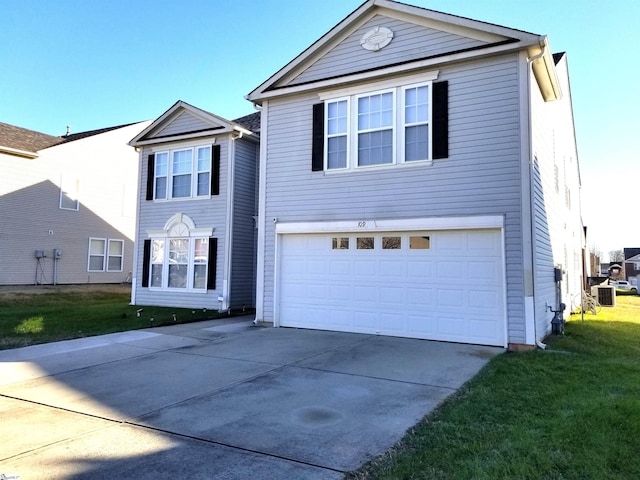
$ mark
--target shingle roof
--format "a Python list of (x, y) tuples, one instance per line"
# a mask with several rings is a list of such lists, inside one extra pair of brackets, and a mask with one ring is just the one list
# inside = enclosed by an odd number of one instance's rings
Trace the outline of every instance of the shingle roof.
[(35, 153), (40, 150), (60, 143), (64, 141), (61, 137), (57, 137), (15, 126), (0, 122), (0, 147), (6, 147), (12, 149)]
[(72, 134), (66, 135), (60, 138), (64, 142), (70, 142), (74, 141), (88, 137), (108, 132), (114, 130), (132, 125), (137, 122), (126, 124), (110, 127)]
[(252, 132), (260, 134), (261, 116), (261, 112), (256, 112), (251, 114), (241, 117), (237, 119), (233, 120), (233, 122), (239, 124)]

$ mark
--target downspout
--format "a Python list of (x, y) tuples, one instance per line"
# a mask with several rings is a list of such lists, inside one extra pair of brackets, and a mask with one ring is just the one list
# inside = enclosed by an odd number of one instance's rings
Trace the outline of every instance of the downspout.
[[(536, 280), (535, 257), (534, 253), (535, 249), (535, 215), (534, 202), (535, 198), (534, 191), (534, 176), (532, 148), (533, 135), (532, 132), (532, 123), (530, 119), (528, 127), (529, 159), (528, 158), (529, 172), (529, 203), (531, 226), (531, 259), (533, 282), (532, 286), (534, 302), (534, 320), (533, 324), (534, 330), (534, 338), (536, 346), (541, 349), (546, 349), (547, 345), (542, 342), (538, 336), (537, 322), (535, 316), (535, 294)], [(531, 87), (530, 82), (531, 78), (530, 74), (531, 70), (531, 66), (534, 61), (543, 57), (546, 50), (546, 45), (543, 41), (541, 45), (541, 49), (540, 53), (532, 57), (527, 57), (527, 95), (529, 99), (529, 106), (531, 103)], [(531, 109), (529, 108), (529, 115), (531, 119)]]

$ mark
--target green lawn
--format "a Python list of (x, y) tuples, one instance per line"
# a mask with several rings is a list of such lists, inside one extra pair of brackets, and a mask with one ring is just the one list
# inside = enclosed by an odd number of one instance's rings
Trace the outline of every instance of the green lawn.
[[(130, 306), (130, 288), (119, 286), (37, 287), (33, 286), (18, 290), (12, 289), (0, 289), (0, 350), (50, 342), (176, 323), (182, 323), (219, 317), (216, 310), (166, 308), (160, 307)], [(138, 309), (142, 310), (138, 316)]]
[(494, 358), (481, 373), (409, 432), (401, 442), (388, 453), (346, 477), (353, 479), (640, 479), (640, 296), (617, 296), (617, 308), (603, 308), (597, 317), (587, 313), (583, 322), (578, 315), (567, 322), (565, 336), (548, 338), (546, 351), (538, 350), (525, 353), (510, 353)]

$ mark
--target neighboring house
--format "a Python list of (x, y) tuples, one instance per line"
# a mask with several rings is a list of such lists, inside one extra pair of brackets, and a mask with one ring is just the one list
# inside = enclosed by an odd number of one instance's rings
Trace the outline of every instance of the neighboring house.
[(640, 282), (640, 248), (623, 248), (624, 256), (624, 271), (626, 280), (635, 285), (638, 285)]
[(44, 284), (119, 283), (131, 280), (135, 218), (135, 194), (137, 187), (137, 154), (126, 142), (149, 123), (143, 122), (58, 137), (51, 136), (0, 122), (0, 243), (4, 246), (0, 255), (0, 284)]
[(140, 178), (135, 270), (131, 302), (138, 305), (153, 305), (226, 310), (230, 308), (253, 307), (255, 302), (257, 183), (259, 148), (259, 112), (232, 122), (183, 102), (179, 101), (129, 142), (140, 151)]
[[(566, 54), (552, 55), (547, 37), (386, 0), (369, 0), (246, 97), (262, 108), (256, 321), (287, 326), (526, 348), (537, 344), (549, 333), (551, 321), (560, 301), (566, 303), (582, 289), (584, 234), (580, 211), (580, 182)], [(555, 266), (561, 283), (557, 289)]]

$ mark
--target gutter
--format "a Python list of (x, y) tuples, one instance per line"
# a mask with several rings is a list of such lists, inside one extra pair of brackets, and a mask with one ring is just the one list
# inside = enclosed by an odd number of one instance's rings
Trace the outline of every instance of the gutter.
[(527, 52), (529, 56), (528, 61), (531, 64), (533, 73), (544, 101), (547, 102), (561, 99), (562, 95), (552, 56), (551, 55), (547, 36), (543, 36), (538, 44), (539, 52), (534, 54), (535, 50), (529, 49)]

